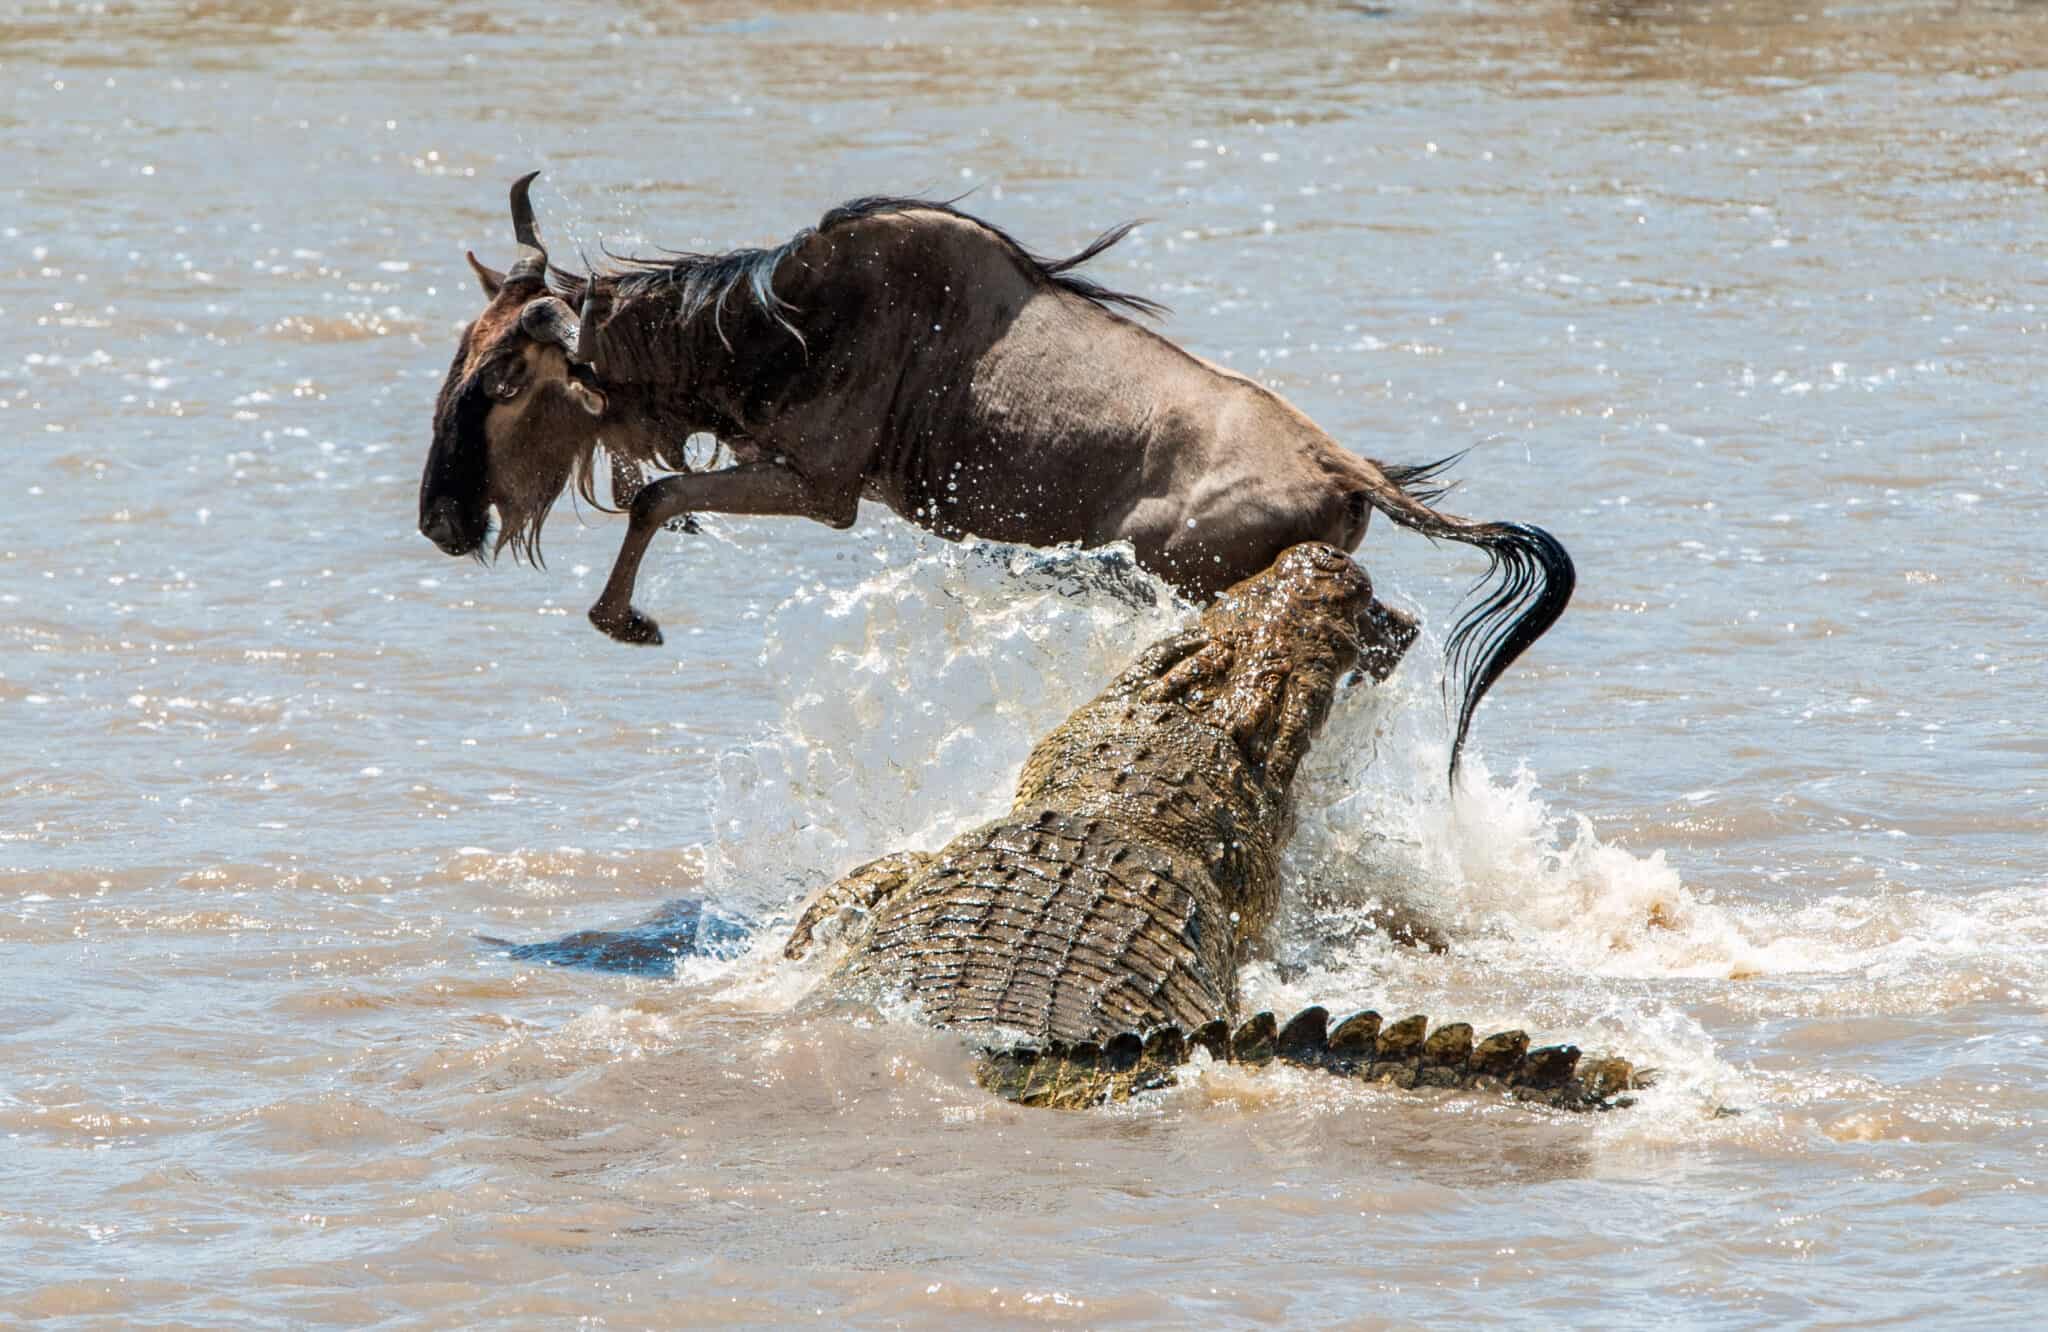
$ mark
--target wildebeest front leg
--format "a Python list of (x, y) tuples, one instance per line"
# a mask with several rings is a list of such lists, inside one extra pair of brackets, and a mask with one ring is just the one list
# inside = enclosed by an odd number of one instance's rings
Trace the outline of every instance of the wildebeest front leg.
[(654, 534), (669, 520), (691, 512), (810, 517), (839, 526), (850, 525), (858, 497), (857, 485), (838, 503), (789, 466), (765, 462), (749, 463), (716, 471), (669, 476), (644, 488), (632, 500), (628, 530), (601, 595), (589, 612), (589, 621), (608, 635), (623, 642), (657, 644), (663, 641), (657, 624), (630, 605), (640, 563)]

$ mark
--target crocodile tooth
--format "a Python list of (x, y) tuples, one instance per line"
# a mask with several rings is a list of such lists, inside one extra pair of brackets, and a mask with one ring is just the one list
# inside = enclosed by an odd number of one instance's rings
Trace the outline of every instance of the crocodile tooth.
[(1238, 1028), (1231, 1041), (1231, 1058), (1236, 1062), (1250, 1064), (1265, 1063), (1273, 1057), (1277, 1024), (1273, 1013), (1267, 1011), (1256, 1014)]
[(1145, 1038), (1143, 1054), (1146, 1062), (1172, 1067), (1184, 1062), (1187, 1056), (1188, 1044), (1184, 1033), (1177, 1027), (1168, 1025), (1156, 1029)]
[(1506, 1080), (1519, 1069), (1530, 1044), (1526, 1031), (1511, 1030), (1491, 1035), (1477, 1045), (1470, 1059), (1470, 1066), (1475, 1072)]
[(1229, 1026), (1223, 1019), (1214, 1019), (1197, 1029), (1190, 1038), (1193, 1045), (1203, 1048), (1215, 1059), (1222, 1060), (1229, 1058)]
[(1103, 1048), (1103, 1065), (1111, 1071), (1123, 1071), (1135, 1066), (1143, 1054), (1144, 1040), (1134, 1031), (1125, 1031), (1112, 1038)]
[(1298, 1013), (1279, 1031), (1275, 1041), (1276, 1052), (1281, 1059), (1298, 1064), (1312, 1064), (1320, 1062), (1327, 1045), (1327, 1010), (1320, 1006), (1310, 1006)]
[(1352, 1062), (1362, 1062), (1371, 1060), (1376, 1047), (1376, 1038), (1382, 1023), (1381, 1017), (1376, 1011), (1366, 1010), (1346, 1018), (1329, 1033), (1327, 1040), (1327, 1053), (1334, 1059)]
[(1462, 1071), (1473, 1052), (1473, 1028), (1467, 1023), (1455, 1022), (1441, 1025), (1427, 1037), (1422, 1052), (1425, 1065)]
[(1547, 1089), (1560, 1087), (1569, 1081), (1580, 1057), (1579, 1048), (1568, 1044), (1543, 1047), (1529, 1052), (1515, 1081), (1524, 1086)]
[(1419, 1054), (1423, 1046), (1428, 1024), (1427, 1015), (1416, 1014), (1400, 1020), (1383, 1028), (1379, 1034), (1376, 1047), (1376, 1059), (1382, 1061), (1411, 1059)]

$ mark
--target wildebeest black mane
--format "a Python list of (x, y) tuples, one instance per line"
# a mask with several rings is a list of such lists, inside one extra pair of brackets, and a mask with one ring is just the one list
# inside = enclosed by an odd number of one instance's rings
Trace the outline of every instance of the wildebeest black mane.
[[(898, 196), (866, 196), (843, 203), (827, 212), (816, 227), (804, 229), (779, 246), (741, 248), (719, 253), (670, 252), (658, 257), (612, 255), (612, 266), (597, 277), (614, 282), (617, 296), (626, 300), (663, 290), (676, 300), (678, 321), (689, 324), (709, 309), (717, 328), (728, 298), (742, 291), (758, 308), (795, 333), (784, 312), (791, 307), (774, 292), (773, 279), (779, 265), (812, 236), (853, 221), (909, 211), (933, 211), (965, 220), (986, 231), (1043, 281), (1106, 309), (1117, 307), (1154, 318), (1167, 312), (1164, 305), (1145, 297), (1119, 291), (1077, 275), (1074, 271), (1124, 239), (1139, 223), (1131, 222), (1114, 227), (1071, 256), (1055, 260), (1035, 253), (998, 226), (955, 208), (951, 202)], [(585, 278), (556, 268), (557, 285), (566, 295), (580, 296)]]

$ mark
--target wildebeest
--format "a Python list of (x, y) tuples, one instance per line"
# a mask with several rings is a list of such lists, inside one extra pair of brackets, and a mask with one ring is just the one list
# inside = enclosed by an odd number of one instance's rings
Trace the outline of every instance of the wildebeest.
[[(590, 620), (623, 642), (660, 642), (658, 628), (630, 604), (639, 565), (655, 530), (694, 511), (798, 516), (848, 528), (864, 497), (933, 532), (1042, 546), (1130, 541), (1140, 563), (1199, 601), (1267, 567), (1282, 550), (1308, 540), (1356, 550), (1373, 509), (1422, 534), (1477, 545), (1491, 558), (1486, 596), (1455, 626), (1445, 646), (1461, 699), (1450, 757), (1453, 776), (1476, 705), (1500, 673), (1563, 612), (1576, 576), (1563, 546), (1537, 526), (1465, 519), (1435, 509), (1444, 462), (1402, 468), (1351, 454), (1266, 386), (1195, 356), (1119, 312), (1159, 314), (1157, 303), (1096, 284), (1075, 271), (1129, 233), (1119, 226), (1065, 260), (1038, 257), (1000, 229), (939, 201), (874, 196), (845, 203), (777, 247), (620, 261), (584, 275), (550, 266), (528, 198), (535, 172), (513, 184), (510, 207), (521, 258), (502, 274), (469, 257), (490, 302), (464, 333), (440, 395), (420, 496), (420, 530), (451, 556), (511, 550), (534, 560), (547, 513), (570, 484), (594, 507), (597, 450), (611, 457), (615, 497), (630, 508), (629, 529)], [(697, 432), (714, 435), (730, 465), (692, 471), (682, 447)], [(641, 488), (642, 465), (673, 473)]]

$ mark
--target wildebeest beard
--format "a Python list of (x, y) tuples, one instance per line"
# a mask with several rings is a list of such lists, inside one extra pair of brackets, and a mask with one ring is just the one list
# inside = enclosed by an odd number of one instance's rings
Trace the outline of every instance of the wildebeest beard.
[[(541, 533), (558, 500), (566, 493), (599, 511), (614, 512), (617, 507), (601, 498), (597, 484), (601, 456), (607, 452), (604, 437), (582, 411), (566, 400), (544, 399), (529, 407), (520, 432), (526, 446), (514, 465), (492, 468), (488, 490), (501, 524), (492, 544), (494, 552), (509, 549), (516, 558), (541, 567), (545, 564), (540, 545)], [(666, 465), (676, 459), (641, 456), (636, 461)], [(572, 377), (588, 378), (588, 367), (570, 367)]]

